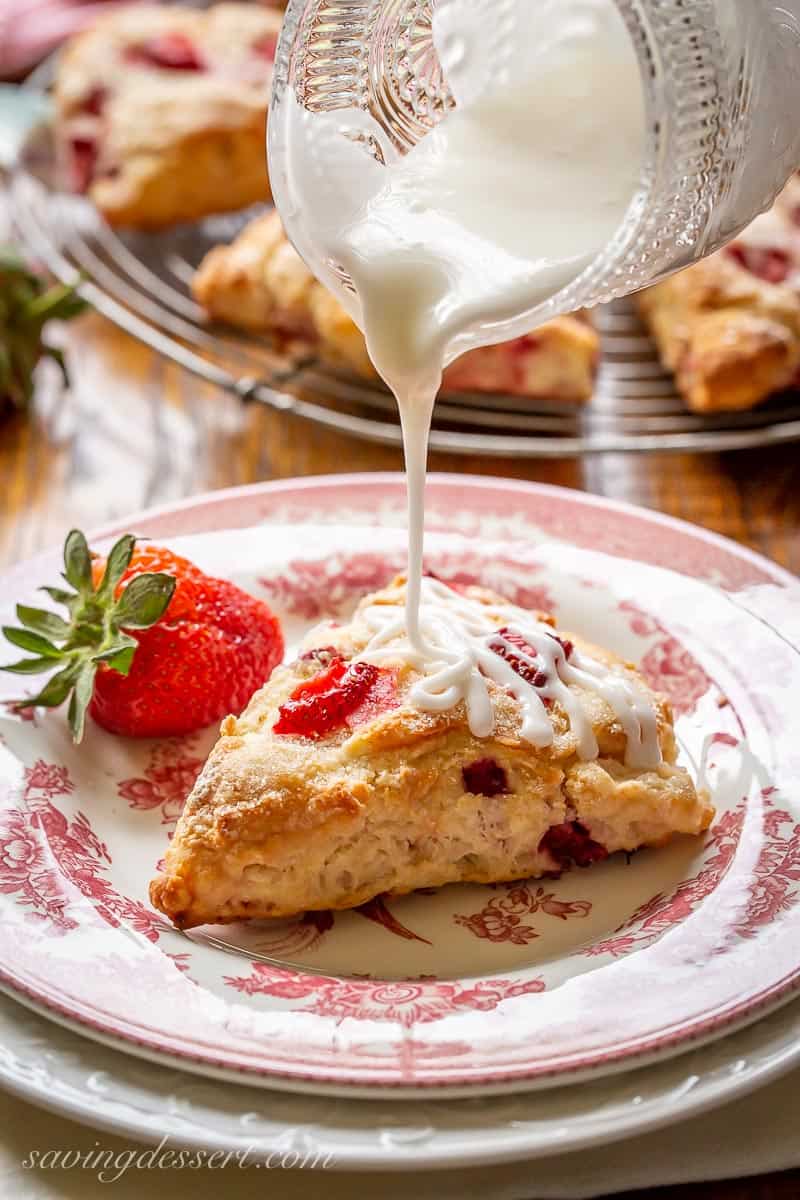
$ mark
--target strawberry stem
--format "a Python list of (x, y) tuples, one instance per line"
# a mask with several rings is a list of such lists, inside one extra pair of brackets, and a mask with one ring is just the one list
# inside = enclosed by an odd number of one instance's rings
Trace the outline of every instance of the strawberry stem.
[(33, 372), (40, 359), (47, 356), (57, 363), (67, 384), (68, 378), (65, 359), (61, 351), (43, 341), (43, 328), (49, 320), (70, 320), (86, 309), (86, 305), (72, 285), (48, 286), (43, 278), (28, 268), (20, 256), (12, 248), (0, 246), (0, 409), (7, 404), (17, 408), (26, 408), (33, 394)]
[(74, 590), (44, 586), (43, 591), (68, 610), (68, 621), (51, 611), (20, 604), (15, 611), (21, 627), (5, 626), (2, 633), (11, 644), (34, 655), (0, 668), (16, 674), (33, 674), (60, 668), (35, 696), (18, 702), (19, 707), (58, 707), (69, 698), (68, 721), (75, 743), (82, 740), (86, 713), (91, 700), (96, 673), (100, 666), (128, 675), (138, 643), (126, 630), (150, 628), (164, 615), (176, 587), (175, 577), (165, 573), (143, 573), (133, 578), (116, 598), (116, 589), (131, 563), (137, 539), (132, 534), (123, 535), (110, 550), (102, 579), (96, 588), (93, 583), (92, 558), (84, 533), (73, 529), (65, 539), (63, 578)]

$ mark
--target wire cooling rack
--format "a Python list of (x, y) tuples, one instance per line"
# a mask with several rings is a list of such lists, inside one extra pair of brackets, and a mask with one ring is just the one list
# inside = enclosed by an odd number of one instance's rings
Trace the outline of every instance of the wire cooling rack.
[[(16, 233), (34, 257), (65, 283), (82, 278), (81, 291), (94, 308), (171, 360), (236, 395), (373, 442), (396, 445), (402, 441), (394, 403), (388, 392), (324, 365), (302, 348), (282, 346), (211, 324), (190, 295), (189, 284), (194, 270), (209, 247), (232, 239), (253, 212), (220, 217), (158, 234), (114, 231), (105, 224), (87, 200), (67, 194), (61, 185), (51, 130), (45, 120), (31, 129), (7, 170), (11, 217)], [(432, 451), (511, 457), (642, 451), (719, 451), (800, 440), (800, 393), (788, 393), (751, 412), (698, 416), (687, 412), (657, 357), (630, 301), (599, 308), (595, 317), (602, 341), (602, 359), (593, 399), (587, 407), (495, 394), (443, 394), (438, 401), (430, 440)], [(45, 67), (27, 84), (28, 96), (45, 94), (52, 67)]]

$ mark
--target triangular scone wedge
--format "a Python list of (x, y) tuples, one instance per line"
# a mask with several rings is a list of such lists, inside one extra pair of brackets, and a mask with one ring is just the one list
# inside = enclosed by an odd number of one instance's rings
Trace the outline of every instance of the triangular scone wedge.
[[(151, 899), (178, 927), (298, 914), (307, 910), (352, 908), (384, 892), (399, 893), (458, 881), (499, 882), (554, 873), (575, 862), (582, 866), (618, 851), (660, 845), (676, 834), (698, 835), (710, 825), (714, 810), (683, 768), (675, 766), (676, 748), (669, 704), (650, 690), (631, 665), (568, 634), (576, 649), (630, 680), (646, 693), (655, 708), (663, 765), (645, 770), (624, 765), (627, 739), (612, 707), (594, 691), (577, 689), (600, 748), (596, 760), (579, 760), (575, 733), (558, 702), (548, 710), (554, 733), (552, 745), (540, 750), (521, 738), (520, 703), (504, 689), (491, 685), (496, 721), (492, 736), (477, 739), (470, 731), (463, 703), (443, 713), (421, 712), (408, 701), (408, 690), (419, 676), (408, 666), (388, 664), (372, 694), (338, 728), (316, 739), (274, 731), (281, 709), (299, 685), (328, 671), (339, 655), (346, 663), (357, 662), (372, 634), (363, 617), (369, 604), (402, 605), (405, 591), (402, 579), (364, 601), (348, 626), (319, 628), (296, 663), (277, 669), (240, 718), (226, 717), (218, 740), (186, 804), (166, 856), (164, 871), (151, 884)], [(473, 589), (471, 596), (492, 608), (500, 599)]]

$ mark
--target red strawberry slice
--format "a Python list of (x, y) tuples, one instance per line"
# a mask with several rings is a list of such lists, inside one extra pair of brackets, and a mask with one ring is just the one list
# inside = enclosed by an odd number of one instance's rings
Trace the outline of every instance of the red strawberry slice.
[(272, 730), (277, 734), (302, 736), (315, 740), (323, 737), (347, 725), (359, 724), (391, 706), (395, 699), (396, 689), (393, 673), (362, 661), (349, 664), (338, 657), (327, 669), (310, 680), (299, 685), (279, 710), (279, 717)]
[(608, 857), (608, 850), (601, 844), (592, 839), (588, 829), (577, 820), (556, 825), (547, 830), (539, 844), (539, 852), (548, 852), (561, 869), (573, 863), (579, 867), (587, 867), (593, 863), (601, 861)]
[(80, 105), (79, 108), (82, 113), (95, 116), (101, 116), (103, 112), (107, 99), (108, 95), (107, 89), (102, 86), (95, 86), (90, 91)]
[(738, 242), (727, 247), (727, 253), (741, 266), (759, 278), (769, 283), (780, 284), (788, 278), (792, 268), (792, 260), (790, 254), (782, 248), (751, 245)]
[(206, 64), (193, 42), (184, 34), (174, 32), (155, 36), (128, 48), (124, 54), (127, 61), (162, 69), (199, 72), (206, 70)]
[(254, 43), (252, 48), (254, 53), (259, 57), (264, 59), (270, 63), (274, 63), (276, 55), (278, 37), (277, 33), (265, 35)]
[(506, 771), (494, 758), (484, 757), (462, 767), (462, 774), (465, 790), (472, 794), (490, 797), (508, 793), (509, 789)]
[(84, 136), (76, 136), (69, 139), (68, 150), (68, 165), (71, 189), (77, 192), (85, 193), (94, 179), (98, 156), (98, 144), (95, 138)]
[(527, 657), (536, 660), (538, 656), (536, 650), (526, 642), (522, 636), (506, 628), (498, 630), (499, 636), (505, 640), (493, 642), (490, 647), (498, 656), (504, 659), (521, 678), (536, 688), (545, 686), (548, 680), (548, 674), (534, 664), (526, 661), (509, 649), (507, 643), (518, 648)]

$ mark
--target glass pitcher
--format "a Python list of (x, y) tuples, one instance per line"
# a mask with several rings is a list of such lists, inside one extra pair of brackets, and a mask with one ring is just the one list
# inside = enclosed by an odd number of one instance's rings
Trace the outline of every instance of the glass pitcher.
[[(533, 313), (536, 321), (633, 292), (719, 248), (772, 203), (800, 159), (800, 0), (616, 0), (638, 54), (648, 114), (648, 138), (639, 189), (616, 236), (585, 272)], [(274, 197), (290, 238), (316, 275), (333, 290), (354, 319), (360, 323), (360, 302), (344, 269), (321, 250), (303, 219), (304, 195), (310, 187), (321, 190), (334, 225), (348, 205), (348, 173), (375, 168), (405, 154), (455, 105), (432, 40), (432, 14), (438, 0), (290, 0), (278, 49), (269, 131), (270, 173)], [(502, 59), (503, 0), (473, 0), (469, 15), (485, 33), (480, 42), (487, 73)], [(516, 336), (531, 328), (531, 312), (495, 328), (494, 340)], [(326, 138), (314, 137), (315, 121), (328, 113)]]

